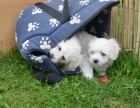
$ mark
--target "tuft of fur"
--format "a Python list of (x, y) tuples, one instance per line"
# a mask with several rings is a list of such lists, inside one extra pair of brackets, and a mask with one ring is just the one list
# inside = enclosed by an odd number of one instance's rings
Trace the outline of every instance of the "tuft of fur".
[(81, 31), (77, 33), (76, 36), (77, 37), (79, 42), (80, 42), (81, 48), (81, 54), (86, 53), (84, 52), (88, 52), (88, 48), (89, 46), (88, 45), (92, 39), (93, 40), (97, 38), (97, 37), (90, 34), (84, 31)]

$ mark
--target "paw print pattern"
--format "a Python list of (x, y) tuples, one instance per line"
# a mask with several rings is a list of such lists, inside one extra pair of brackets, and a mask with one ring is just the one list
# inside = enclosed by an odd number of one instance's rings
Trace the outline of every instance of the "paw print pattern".
[(23, 14), (24, 10), (23, 9), (19, 15), (19, 18), (21, 18)]
[(42, 57), (38, 57), (33, 55), (31, 57), (32, 62), (37, 63), (43, 63), (43, 58)]
[(35, 7), (32, 11), (33, 16), (34, 14), (38, 14), (42, 13), (42, 9)]
[(94, 26), (92, 26), (90, 30), (91, 33), (95, 33), (96, 35), (96, 30)]
[(103, 12), (103, 14), (108, 14), (109, 11), (106, 9), (104, 9)]
[(103, 37), (107, 39), (109, 39), (109, 35), (105, 32), (102, 34), (102, 38)]
[(98, 22), (101, 26), (103, 22), (103, 21), (100, 17), (98, 20)]
[(36, 66), (34, 67), (41, 70), (43, 69)]
[(25, 48), (26, 50), (29, 45), (29, 40), (26, 40), (22, 45), (22, 49), (24, 50)]
[(50, 19), (49, 21), (51, 26), (53, 27), (56, 26), (57, 27), (60, 22), (56, 19)]
[(63, 10), (63, 5), (59, 5), (58, 10), (61, 11)]
[(99, 0), (99, 2), (109, 1), (111, 0)]
[(79, 5), (88, 5), (89, 4), (89, 0), (82, 0), (84, 1), (79, 1)]
[(28, 26), (28, 31), (37, 30), (35, 29), (40, 27), (38, 27), (39, 25), (39, 23), (35, 22), (33, 23), (29, 23)]
[(26, 57), (24, 53), (23, 54), (23, 49), (21, 50), (19, 50), (24, 59), (26, 59)]
[(51, 45), (50, 44), (51, 42), (48, 37), (46, 38), (42, 37), (42, 40), (40, 42), (40, 48), (43, 49), (51, 49)]
[(73, 24), (71, 25), (75, 24), (79, 24), (81, 22), (80, 17), (80, 15), (76, 14), (75, 15), (71, 17), (70, 24)]

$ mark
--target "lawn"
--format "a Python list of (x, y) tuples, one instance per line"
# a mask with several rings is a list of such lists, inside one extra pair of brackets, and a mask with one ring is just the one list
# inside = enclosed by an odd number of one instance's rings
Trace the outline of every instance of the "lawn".
[(31, 67), (24, 59), (21, 55), (18, 50), (13, 50), (4, 58), (0, 57), (0, 108), (140, 108), (140, 69), (137, 60), (132, 58), (132, 55), (127, 52), (122, 51), (119, 56), (119, 57), (107, 72), (107, 76), (111, 79), (108, 84), (104, 85), (98, 82), (99, 76), (100, 75), (96, 74), (93, 80), (88, 80), (81, 75), (72, 76), (66, 77), (60, 82), (54, 85), (49, 85), (45, 83), (41, 83), (40, 81), (36, 80), (32, 72)]

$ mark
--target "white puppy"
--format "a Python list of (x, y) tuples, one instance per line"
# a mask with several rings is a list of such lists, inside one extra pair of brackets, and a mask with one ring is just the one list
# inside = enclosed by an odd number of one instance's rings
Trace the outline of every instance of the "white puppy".
[(88, 52), (89, 45), (88, 45), (91, 41), (92, 40), (96, 39), (97, 37), (90, 34), (84, 31), (81, 31), (76, 34), (76, 35), (78, 39), (79, 43), (80, 41), (81, 49), (81, 54), (86, 53), (84, 52)]
[(121, 49), (117, 41), (114, 39), (97, 38), (96, 38), (92, 40), (91, 41), (88, 45), (89, 45), (88, 52), (83, 54), (83, 55), (82, 59), (83, 58), (82, 62), (83, 61), (81, 65), (81, 68), (85, 77), (89, 78), (93, 78), (94, 73), (93, 70), (95, 70), (97, 72), (101, 71), (101, 75), (105, 75), (108, 68), (113, 62), (113, 61), (117, 59), (119, 52)]
[(56, 63), (57, 64), (62, 64), (63, 66), (62, 68), (66, 70), (73, 71), (79, 66), (79, 60), (81, 51), (81, 47), (79, 42), (76, 36), (74, 35), (73, 37), (65, 41), (60, 42), (56, 47), (50, 50), (50, 54), (52, 62)]

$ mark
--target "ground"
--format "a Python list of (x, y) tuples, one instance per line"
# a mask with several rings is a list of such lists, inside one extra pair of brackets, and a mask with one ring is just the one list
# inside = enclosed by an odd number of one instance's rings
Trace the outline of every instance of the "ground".
[(88, 80), (81, 75), (72, 76), (66, 77), (60, 82), (54, 85), (49, 85), (45, 83), (41, 83), (40, 81), (36, 80), (32, 72), (31, 66), (29, 65), (21, 55), (18, 50), (13, 50), (4, 57), (0, 53), (0, 108), (140, 108), (140, 68), (136, 59), (133, 58), (133, 55), (123, 51), (120, 53), (119, 57), (107, 72), (107, 76), (111, 79), (108, 84), (104, 85), (98, 82), (99, 76), (100, 75), (96, 74), (93, 80)]

